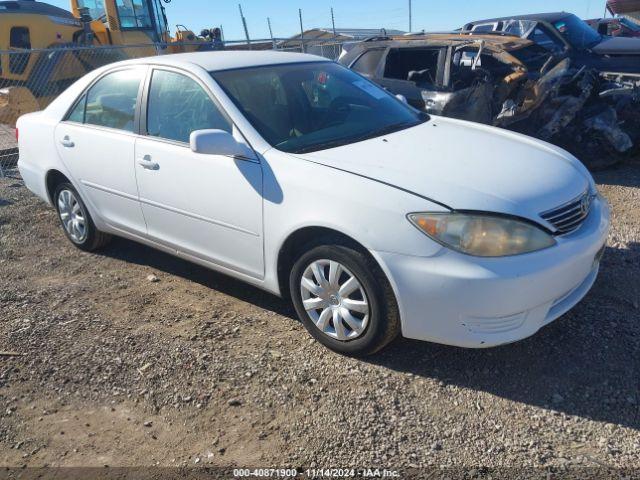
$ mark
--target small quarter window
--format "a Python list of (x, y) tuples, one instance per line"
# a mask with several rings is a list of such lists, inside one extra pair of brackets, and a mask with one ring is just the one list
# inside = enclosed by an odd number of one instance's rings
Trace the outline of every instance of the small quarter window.
[(86, 96), (86, 105), (83, 123), (133, 132), (136, 105), (139, 89), (144, 73), (144, 69), (129, 69), (115, 72), (107, 75), (98, 81), (89, 91)]
[(192, 132), (205, 129), (219, 129), (232, 133), (231, 123), (227, 120), (207, 93), (196, 81), (182, 74), (163, 70), (156, 70), (153, 74), (148, 98), (147, 129), (148, 135), (165, 139), (188, 143)]
[(78, 123), (84, 123), (85, 112), (86, 102), (86, 95), (83, 95), (81, 99), (77, 102), (75, 106), (68, 116), (66, 120)]

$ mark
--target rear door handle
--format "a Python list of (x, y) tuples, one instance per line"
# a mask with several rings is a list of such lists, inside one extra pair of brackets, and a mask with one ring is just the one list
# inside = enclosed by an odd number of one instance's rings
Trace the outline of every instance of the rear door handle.
[(72, 148), (75, 146), (74, 142), (70, 140), (69, 136), (65, 136), (60, 142), (62, 145), (63, 146), (67, 148)]
[(158, 170), (159, 168), (159, 164), (153, 161), (152, 160), (150, 155), (146, 155), (143, 157), (138, 159), (138, 163), (142, 168), (150, 170)]

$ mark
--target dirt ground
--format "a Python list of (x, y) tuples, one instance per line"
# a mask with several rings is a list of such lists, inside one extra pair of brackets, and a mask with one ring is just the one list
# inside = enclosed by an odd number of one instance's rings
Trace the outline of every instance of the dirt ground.
[(584, 301), (568, 314), (525, 341), (494, 349), (475, 351), (399, 339), (384, 352), (364, 360), (340, 357), (312, 341), (286, 302), (241, 283), (129, 241), (116, 240), (99, 254), (85, 254), (72, 247), (59, 228), (54, 211), (35, 198), (16, 180), (0, 179), (0, 352), (0, 466), (149, 466), (196, 465), (273, 467), (422, 466), (640, 466), (640, 162), (597, 174), (598, 185), (613, 207), (613, 225), (598, 281)]

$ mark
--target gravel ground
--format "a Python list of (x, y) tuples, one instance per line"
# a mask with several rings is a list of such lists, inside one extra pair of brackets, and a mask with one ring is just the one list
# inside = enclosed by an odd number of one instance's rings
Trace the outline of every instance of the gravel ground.
[(640, 165), (635, 162), (597, 175), (599, 186), (613, 207), (613, 226), (598, 281), (585, 300), (571, 312), (525, 341), (495, 349), (474, 351), (400, 339), (381, 354), (364, 360), (341, 357), (314, 343), (284, 301), (233, 280), (125, 240), (116, 240), (100, 254), (84, 254), (73, 248), (61, 232), (54, 213), (17, 182), (0, 179), (0, 351), (21, 356), (0, 355), (0, 466), (138, 466), (165, 465), (354, 467), (359, 466), (581, 466), (640, 467)]

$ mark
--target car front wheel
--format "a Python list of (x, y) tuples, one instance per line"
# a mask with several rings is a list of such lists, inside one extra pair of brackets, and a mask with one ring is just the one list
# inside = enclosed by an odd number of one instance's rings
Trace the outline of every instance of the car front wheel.
[(290, 293), (299, 318), (313, 337), (329, 348), (340, 353), (351, 355), (366, 355), (374, 353), (384, 347), (396, 337), (399, 332), (399, 317), (394, 295), (386, 278), (376, 263), (364, 253), (345, 245), (321, 245), (313, 247), (299, 257), (293, 267), (290, 277)]
[(54, 201), (60, 222), (67, 237), (76, 247), (86, 251), (93, 251), (105, 245), (110, 239), (109, 235), (99, 231), (96, 227), (84, 203), (75, 188), (69, 183), (66, 182), (61, 184), (56, 188), (54, 196)]

